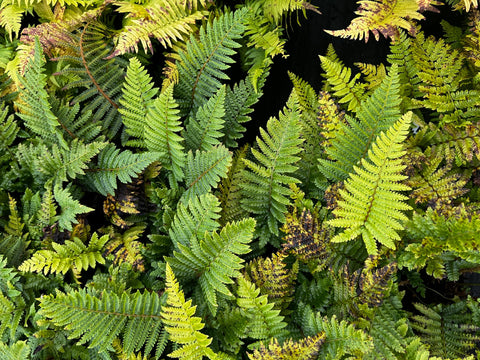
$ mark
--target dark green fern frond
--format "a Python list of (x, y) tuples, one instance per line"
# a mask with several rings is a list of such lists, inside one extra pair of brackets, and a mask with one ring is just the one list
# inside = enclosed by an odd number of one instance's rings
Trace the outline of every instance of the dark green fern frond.
[(62, 245), (52, 241), (52, 250), (40, 250), (34, 253), (31, 258), (23, 262), (19, 268), (20, 271), (29, 272), (42, 272), (46, 275), (50, 273), (59, 273), (64, 274), (71, 269), (77, 275), (83, 270), (90, 268), (95, 268), (97, 263), (104, 264), (105, 260), (102, 255), (104, 246), (110, 238), (106, 235), (99, 237), (95, 232), (86, 246), (80, 239), (76, 238), (67, 241)]
[(160, 314), (161, 304), (159, 296), (154, 292), (135, 293), (131, 294), (124, 292), (120, 296), (110, 291), (103, 291), (100, 297), (83, 290), (66, 293), (57, 291), (55, 295), (45, 295), (40, 298), (40, 313), (45, 320), (68, 331), (69, 338), (78, 339), (78, 346), (89, 342), (89, 347), (94, 349), (101, 353), (105, 352), (110, 348), (115, 338), (121, 336), (123, 340), (123, 346), (125, 353), (130, 354), (143, 348), (145, 354), (149, 354), (155, 347), (156, 343), (161, 340), (162, 319)]
[(185, 141), (188, 149), (195, 151), (195, 150), (208, 151), (213, 147), (220, 144), (220, 138), (223, 137), (223, 133), (225, 112), (225, 105), (226, 87), (222, 86), (207, 102), (198, 109), (194, 117), (190, 118), (187, 124), (185, 134)]
[(242, 173), (246, 166), (244, 160), (246, 157), (249, 149), (248, 145), (246, 145), (236, 151), (233, 157), (231, 165), (225, 178), (223, 178), (219, 186), (220, 193), (219, 197), (222, 209), (221, 214), (220, 223), (225, 224), (228, 222), (237, 221), (248, 216), (248, 212), (241, 207), (241, 202), (242, 196), (241, 185), (243, 180)]
[(276, 337), (284, 332), (287, 324), (283, 321), (284, 317), (279, 315), (281, 310), (273, 310), (274, 304), (270, 302), (269, 304), (267, 295), (260, 295), (260, 289), (256, 288), (257, 287), (242, 276), (238, 278), (237, 300), (237, 304), (247, 315), (250, 319), (247, 332), (248, 336), (253, 339), (257, 339), (261, 340)]
[(93, 209), (89, 207), (82, 205), (78, 200), (73, 198), (70, 190), (70, 186), (63, 188), (59, 185), (55, 185), (53, 189), (53, 193), (55, 200), (58, 204), (61, 210), (57, 218), (59, 225), (59, 230), (72, 230), (72, 224), (76, 224), (78, 222), (77, 217), (78, 215), (93, 211)]
[(187, 202), (194, 197), (207, 193), (219, 183), (221, 178), (226, 176), (232, 160), (232, 155), (230, 151), (222, 145), (215, 146), (208, 151), (201, 151), (197, 150), (194, 155), (192, 151), (188, 151), (185, 168), (185, 181), (187, 189), (182, 196), (181, 201)]
[[(287, 206), (290, 202), (288, 196), (292, 193), (287, 184), (300, 182), (291, 175), (297, 170), (296, 162), (300, 159), (298, 155), (301, 150), (302, 139), (300, 135), (301, 129), (299, 121), (300, 115), (297, 109), (288, 109), (279, 113), (279, 119), (271, 118), (267, 123), (267, 131), (260, 129), (261, 137), (257, 137), (258, 150), (252, 147), (252, 153), (256, 161), (245, 159), (246, 169), (241, 174), (246, 180), (242, 185), (242, 193), (243, 197), (241, 204), (244, 209), (256, 215), (259, 227), (267, 229), (273, 235), (279, 235), (278, 222), (284, 223)], [(268, 237), (262, 236), (261, 242), (263, 246), (268, 241)]]
[(221, 86), (221, 80), (228, 80), (228, 76), (224, 72), (234, 61), (232, 57), (240, 45), (237, 41), (241, 36), (244, 30), (243, 20), (248, 10), (244, 8), (233, 12), (228, 12), (204, 26), (200, 27), (200, 34), (198, 40), (191, 35), (186, 51), (180, 51), (180, 61), (178, 65), (179, 81), (175, 89), (175, 98), (179, 100), (183, 114), (194, 113), (211, 95), (216, 93)]
[(408, 199), (397, 191), (410, 190), (409, 187), (399, 182), (407, 178), (399, 173), (406, 167), (402, 163), (401, 157), (406, 152), (402, 150), (402, 144), (408, 133), (412, 113), (408, 113), (399, 120), (385, 133), (380, 134), (368, 152), (369, 161), (362, 159), (362, 167), (353, 166), (356, 173), (352, 173), (345, 183), (345, 190), (339, 190), (342, 197), (334, 211), (336, 218), (328, 222), (331, 226), (347, 228), (344, 232), (335, 236), (331, 242), (344, 242), (354, 239), (361, 234), (369, 254), (378, 254), (377, 241), (389, 248), (395, 249), (394, 241), (401, 239), (396, 231), (404, 228), (400, 222), (407, 219), (403, 212), (411, 207), (402, 201)]
[(248, 77), (231, 87), (227, 87), (225, 98), (225, 122), (223, 131), (224, 135), (221, 142), (230, 148), (234, 148), (238, 146), (237, 140), (242, 138), (246, 129), (243, 124), (251, 120), (250, 112), (253, 112), (253, 107), (259, 100), (263, 94), (262, 89), (265, 83), (266, 78), (268, 74), (268, 69), (266, 69), (262, 72), (262, 76), (257, 81), (255, 88), (251, 81)]
[(109, 144), (100, 151), (96, 164), (91, 164), (85, 175), (84, 180), (98, 192), (105, 196), (109, 194), (113, 195), (117, 186), (117, 180), (123, 183), (128, 183), (149, 165), (158, 159), (158, 153), (152, 152), (147, 152), (135, 154), (128, 150), (121, 151), (113, 145)]
[(363, 83), (357, 82), (360, 77), (360, 73), (352, 77), (350, 68), (346, 67), (343, 63), (338, 60), (336, 61), (326, 56), (320, 56), (322, 68), (325, 72), (326, 81), (332, 89), (331, 88), (332, 95), (338, 98), (338, 103), (347, 103), (348, 105), (347, 110), (355, 112), (359, 110), (361, 103), (365, 96), (365, 86)]
[(127, 52), (138, 52), (138, 44), (141, 43), (145, 52), (149, 50), (153, 53), (153, 47), (150, 38), (156, 38), (164, 47), (171, 46), (173, 42), (181, 40), (194, 30), (196, 21), (202, 19), (207, 13), (192, 6), (191, 2), (178, 3), (165, 0), (142, 7), (142, 12), (138, 11), (132, 14), (140, 14), (145, 16), (134, 16), (125, 28), (120, 31), (115, 40), (116, 44), (114, 52), (109, 57), (121, 55)]
[(161, 93), (153, 102), (147, 111), (144, 128), (145, 144), (149, 150), (158, 152), (160, 156), (159, 159), (162, 163), (163, 167), (171, 172), (171, 176), (174, 182), (181, 181), (184, 177), (185, 154), (183, 150), (183, 138), (179, 135), (182, 130), (179, 113), (178, 106), (173, 96), (173, 85), (171, 85)]
[(275, 309), (279, 309), (285, 312), (286, 309), (290, 304), (293, 299), (293, 294), (295, 290), (294, 285), (297, 276), (298, 268), (298, 264), (294, 265), (291, 269), (287, 269), (286, 265), (284, 261), (287, 255), (280, 252), (272, 254), (272, 258), (257, 258), (251, 262), (246, 267), (246, 279), (253, 282), (259, 288), (262, 295), (267, 295), (270, 302), (275, 304)]
[(122, 91), (122, 96), (119, 100), (120, 107), (118, 111), (121, 113), (126, 132), (135, 139), (127, 142), (128, 145), (132, 145), (140, 147), (145, 147), (143, 142), (145, 139), (145, 128), (147, 125), (146, 119), (148, 107), (152, 104), (153, 98), (157, 95), (158, 89), (153, 86), (152, 80), (138, 59), (134, 57), (130, 59), (129, 65), (127, 69)]
[(248, 244), (252, 239), (255, 226), (255, 221), (249, 218), (242, 221), (227, 224), (220, 232), (205, 233), (202, 240), (198, 240), (195, 236), (190, 239), (190, 246), (178, 245), (179, 252), (175, 251), (172, 258), (167, 258), (168, 262), (181, 278), (192, 279), (197, 278), (203, 294), (208, 303), (211, 312), (215, 314), (218, 306), (217, 299), (217, 292), (227, 296), (232, 295), (226, 285), (234, 283), (232, 279), (241, 275), (239, 271), (243, 266), (243, 260), (238, 256), (246, 254), (250, 251)]
[(220, 226), (218, 222), (220, 208), (218, 199), (213, 195), (209, 193), (203, 195), (194, 197), (187, 204), (181, 203), (178, 204), (174, 218), (169, 231), (169, 235), (176, 249), (181, 245), (190, 247), (192, 238), (196, 238), (201, 240), (205, 237), (205, 232), (211, 232), (217, 230)]
[(22, 220), (17, 208), (17, 201), (9, 195), (9, 210), (10, 212), (8, 220), (3, 230), (3, 233), (0, 233), (0, 252), (6, 259), (8, 266), (18, 266), (25, 258), (27, 249), (29, 242), (29, 235), (25, 228), (25, 224)]
[(4, 159), (5, 153), (6, 152), (11, 156), (9, 148), (15, 140), (20, 129), (15, 120), (13, 114), (9, 115), (9, 111), (7, 107), (5, 107), (3, 103), (0, 103), (0, 151), (3, 155), (0, 155), (0, 164), (1, 164), (8, 159)]
[(28, 64), (24, 77), (19, 80), (22, 86), (21, 97), (14, 102), (20, 111), (19, 115), (25, 123), (25, 126), (45, 140), (48, 144), (59, 144), (61, 147), (68, 148), (63, 137), (58, 119), (53, 113), (48, 100), (48, 94), (45, 89), (47, 76), (43, 73), (45, 64), (40, 43), (37, 38), (35, 45), (35, 52), (33, 57)]
[(371, 0), (369, 1), (358, 1), (359, 6), (355, 13), (359, 16), (352, 20), (351, 24), (345, 29), (341, 30), (327, 30), (327, 33), (344, 38), (359, 39), (365, 39), (366, 43), (369, 38), (369, 32), (371, 31), (378, 42), (381, 33), (386, 38), (398, 38), (399, 29), (404, 29), (413, 35), (416, 31), (416, 27), (413, 21), (425, 19), (421, 12), (428, 11), (439, 11), (432, 6), (442, 4), (434, 0), (428, 0), (420, 2), (413, 0), (392, 1), (386, 0)]
[(476, 348), (476, 343), (480, 338), (478, 334), (479, 327), (472, 324), (471, 318), (465, 302), (459, 302), (449, 305), (439, 304), (431, 307), (418, 303), (413, 304), (420, 314), (412, 316), (412, 327), (417, 332), (424, 342), (430, 345), (430, 349), (433, 355), (445, 358), (464, 357), (468, 355), (472, 349)]
[(70, 65), (65, 67), (56, 75), (72, 77), (76, 80), (68, 82), (63, 90), (71, 90), (74, 95), (71, 105), (78, 103), (83, 104), (82, 113), (89, 112), (93, 114), (92, 121), (100, 123), (104, 134), (111, 140), (117, 134), (121, 127), (122, 121), (121, 115), (118, 111), (120, 98), (122, 94), (122, 86), (124, 81), (126, 64), (121, 58), (105, 59), (111, 53), (112, 45), (112, 33), (106, 26), (98, 22), (90, 20), (79, 32), (72, 35), (73, 40), (67, 44), (68, 48), (67, 54), (75, 55), (62, 55), (54, 60), (63, 61)]
[(320, 170), (326, 177), (335, 181), (345, 180), (353, 170), (353, 167), (359, 163), (361, 159), (365, 158), (375, 139), (382, 131), (385, 131), (397, 121), (400, 116), (399, 106), (401, 101), (399, 94), (399, 79), (396, 67), (393, 66), (388, 75), (381, 84), (368, 99), (363, 102), (357, 112), (358, 121), (350, 116), (346, 116), (346, 123), (340, 122), (339, 127), (330, 145), (326, 149), (326, 153), (329, 159), (319, 159), (320, 165)]
[(253, 354), (247, 353), (250, 360), (288, 360), (292, 359), (301, 360), (312, 360), (316, 359), (320, 349), (325, 341), (325, 333), (320, 333), (312, 337), (307, 337), (294, 342), (290, 338), (280, 346), (277, 339), (272, 339), (267, 349), (262, 343), (259, 350), (255, 350)]
[(209, 346), (213, 340), (209, 337), (199, 331), (205, 328), (201, 318), (194, 316), (196, 310), (196, 306), (192, 306), (192, 300), (186, 301), (182, 291), (168, 262), (166, 265), (166, 291), (168, 295), (166, 305), (162, 306), (161, 313), (162, 320), (169, 335), (169, 339), (180, 346), (174, 351), (168, 355), (170, 357), (184, 359), (200, 360), (205, 356), (212, 360), (216, 359), (216, 356)]

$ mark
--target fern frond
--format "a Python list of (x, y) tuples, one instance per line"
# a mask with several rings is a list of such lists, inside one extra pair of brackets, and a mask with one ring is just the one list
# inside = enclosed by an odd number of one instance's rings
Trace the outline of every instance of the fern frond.
[(185, 168), (185, 181), (187, 188), (180, 201), (187, 202), (195, 196), (199, 196), (209, 192), (211, 188), (215, 188), (220, 181), (220, 179), (226, 176), (232, 160), (232, 155), (230, 151), (222, 145), (215, 146), (208, 151), (201, 151), (197, 150), (194, 155), (192, 151), (188, 151)]
[(72, 35), (72, 41), (66, 44), (66, 55), (62, 55), (54, 60), (63, 61), (68, 64), (57, 75), (75, 79), (64, 86), (63, 90), (76, 90), (70, 104), (83, 103), (82, 113), (89, 112), (93, 114), (92, 121), (100, 123), (104, 134), (111, 140), (121, 128), (122, 122), (121, 115), (118, 111), (118, 103), (122, 93), (122, 87), (125, 75), (126, 63), (118, 57), (111, 59), (105, 59), (111, 52), (111, 41), (112, 33), (106, 26), (97, 21), (89, 19), (83, 29)]
[(270, 302), (275, 304), (275, 309), (279, 309), (285, 311), (293, 299), (293, 294), (295, 290), (294, 285), (297, 276), (298, 268), (298, 264), (294, 265), (291, 269), (287, 269), (284, 261), (287, 255), (281, 252), (273, 254), (271, 259), (258, 257), (246, 266), (246, 279), (253, 282), (260, 290), (262, 295), (267, 295)]
[(117, 186), (117, 180), (123, 183), (128, 183), (149, 165), (158, 159), (158, 153), (152, 152), (147, 152), (135, 154), (128, 150), (121, 151), (111, 144), (109, 144), (100, 151), (96, 164), (91, 164), (90, 168), (86, 171), (86, 175), (84, 179), (97, 191), (103, 195), (111, 194), (113, 195)]
[(67, 241), (62, 245), (52, 241), (52, 250), (39, 250), (33, 254), (31, 258), (25, 261), (20, 265), (19, 270), (26, 272), (42, 272), (46, 275), (49, 273), (59, 273), (64, 274), (71, 269), (77, 275), (83, 270), (90, 268), (95, 268), (97, 263), (104, 264), (105, 260), (102, 255), (105, 245), (110, 238), (106, 235), (100, 237), (94, 232), (87, 247), (80, 239), (76, 238)]
[(414, 36), (416, 29), (413, 20), (423, 20), (424, 16), (420, 13), (426, 10), (437, 11), (433, 6), (441, 4), (434, 0), (428, 0), (420, 2), (413, 0), (399, 0), (395, 1), (383, 0), (360, 0), (356, 13), (358, 17), (352, 20), (351, 24), (346, 29), (340, 30), (326, 30), (327, 33), (344, 38), (356, 39), (369, 41), (369, 32), (371, 31), (378, 42), (381, 33), (386, 38), (391, 38), (395, 39), (399, 33), (399, 29), (404, 29)]
[(145, 229), (145, 225), (138, 225), (127, 230), (122, 234), (114, 233), (106, 244), (104, 254), (105, 256), (112, 255), (114, 260), (112, 262), (116, 265), (126, 262), (130, 264), (133, 269), (141, 272), (145, 271), (144, 260), (142, 254), (142, 250), (144, 250), (144, 246), (140, 241), (136, 241), (141, 237)]
[(145, 144), (150, 151), (156, 151), (160, 153), (159, 159), (162, 163), (163, 167), (171, 172), (173, 178), (177, 181), (181, 181), (184, 177), (184, 173), (185, 155), (182, 143), (183, 139), (179, 134), (182, 130), (179, 113), (178, 106), (173, 96), (173, 85), (170, 85), (167, 89), (162, 92), (154, 101), (151, 106), (147, 111), (144, 130), (145, 138)]
[(220, 139), (223, 135), (225, 111), (225, 103), (226, 87), (222, 86), (205, 104), (200, 107), (196, 113), (195, 117), (190, 118), (185, 130), (185, 141), (188, 148), (194, 151), (196, 150), (207, 151), (215, 146), (220, 144)]
[(344, 112), (341, 111), (339, 105), (335, 102), (330, 93), (323, 91), (318, 94), (318, 110), (317, 117), (320, 134), (322, 138), (321, 146), (325, 148), (329, 145), (336, 136), (337, 132), (341, 131), (341, 124), (345, 122)]
[(360, 77), (360, 73), (352, 77), (351, 73), (352, 73), (351, 69), (345, 66), (340, 61), (336, 61), (326, 56), (320, 56), (322, 68), (325, 72), (326, 81), (332, 87), (332, 95), (338, 98), (338, 103), (347, 103), (348, 105), (347, 110), (356, 112), (359, 108), (362, 101), (365, 95), (365, 86), (363, 83), (357, 82)]
[(325, 333), (320, 333), (314, 336), (304, 338), (295, 342), (289, 339), (280, 346), (277, 339), (272, 339), (267, 348), (262, 343), (259, 349), (254, 351), (253, 354), (247, 353), (250, 360), (288, 360), (292, 359), (303, 360), (312, 360), (316, 359), (320, 349), (325, 341)]
[(478, 333), (478, 326), (473, 325), (471, 321), (471, 316), (467, 310), (465, 302), (458, 302), (450, 305), (439, 304), (431, 307), (418, 303), (414, 303), (415, 308), (421, 313), (412, 317), (412, 328), (416, 330), (423, 341), (430, 345), (430, 349), (433, 355), (445, 358), (452, 357), (463, 357), (467, 356), (471, 349), (476, 348), (476, 343), (479, 339)]
[(287, 325), (283, 320), (285, 318), (279, 315), (281, 310), (274, 310), (274, 304), (268, 302), (268, 298), (267, 295), (260, 295), (260, 289), (256, 288), (257, 287), (242, 276), (238, 278), (237, 300), (237, 304), (250, 318), (247, 333), (250, 338), (262, 340), (278, 336)]
[(91, 208), (83, 205), (77, 200), (73, 198), (70, 191), (70, 187), (64, 188), (57, 184), (53, 187), (53, 192), (55, 200), (58, 204), (61, 210), (60, 214), (58, 216), (58, 221), (60, 230), (72, 230), (72, 224), (78, 223), (77, 215), (86, 213), (95, 210)]
[(320, 313), (313, 313), (310, 309), (302, 326), (305, 330), (306, 334), (311, 336), (320, 333), (325, 333), (325, 341), (319, 352), (319, 358), (330, 360), (339, 359), (349, 355), (368, 356), (373, 351), (373, 341), (370, 336), (360, 329), (356, 329), (354, 325), (349, 323), (345, 320), (339, 321), (335, 315), (330, 318), (322, 317)]
[(11, 41), (14, 34), (16, 38), (20, 31), (22, 18), (25, 11), (25, 7), (15, 4), (4, 4), (2, 1), (2, 8), (0, 12), (0, 26), (5, 29), (8, 33)]
[(128, 134), (137, 140), (131, 140), (126, 144), (133, 145), (142, 146), (145, 139), (145, 127), (147, 126), (146, 117), (148, 111), (148, 107), (152, 104), (153, 98), (157, 95), (158, 89), (153, 86), (152, 80), (138, 59), (134, 57), (130, 59), (130, 62), (126, 72), (126, 75), (122, 90), (122, 97), (118, 100), (121, 106), (118, 111), (122, 114), (123, 123)]
[(183, 277), (189, 279), (197, 278), (202, 290), (203, 295), (207, 300), (214, 315), (218, 306), (217, 299), (217, 292), (227, 296), (232, 295), (226, 284), (233, 284), (232, 278), (236, 278), (241, 275), (239, 271), (243, 266), (243, 260), (238, 256), (246, 254), (250, 251), (248, 244), (252, 239), (255, 226), (255, 221), (250, 218), (244, 220), (226, 225), (220, 232), (205, 233), (203, 240), (199, 240), (195, 237), (190, 238), (190, 246), (186, 246), (178, 244), (179, 251), (174, 251), (174, 257), (166, 259), (176, 272)]
[(39, 172), (43, 174), (48, 179), (54, 179), (55, 183), (59, 182), (59, 183), (67, 181), (69, 179), (74, 179), (81, 175), (85, 175), (85, 171), (91, 161), (108, 143), (102, 142), (92, 142), (88, 144), (85, 144), (77, 139), (75, 139), (69, 143), (69, 149), (60, 148), (55, 144), (53, 144), (51, 150), (43, 153), (41, 158), (36, 163)]
[[(429, 208), (423, 216), (415, 213), (410, 221), (405, 225), (410, 242), (398, 259), (399, 267), (406, 267), (411, 270), (419, 270), (425, 267), (427, 274), (439, 279), (447, 276), (452, 281), (458, 281), (463, 265), (466, 269), (478, 266), (480, 262), (480, 250), (477, 244), (479, 240), (480, 219), (477, 215), (469, 216), (466, 210), (462, 210), (459, 215), (449, 217), (441, 214)], [(456, 263), (457, 271), (446, 272), (451, 263)]]
[(221, 213), (220, 223), (225, 224), (228, 222), (239, 220), (248, 216), (248, 214), (241, 206), (242, 193), (241, 186), (243, 180), (242, 173), (246, 166), (244, 160), (247, 157), (248, 145), (246, 145), (236, 151), (233, 157), (232, 163), (225, 178), (223, 178), (219, 186), (220, 194), (219, 196), (222, 210)]
[(45, 89), (46, 85), (46, 76), (43, 72), (45, 62), (40, 44), (37, 38), (35, 45), (35, 52), (27, 67), (24, 77), (19, 80), (22, 86), (21, 97), (15, 103), (20, 110), (19, 117), (25, 122), (25, 126), (44, 139), (47, 143), (54, 144), (59, 144), (62, 148), (67, 148), (66, 144), (59, 126), (59, 121), (52, 111), (51, 106), (48, 101), (48, 94)]
[(0, 355), (2, 359), (7, 360), (27, 360), (30, 358), (30, 354), (32, 350), (26, 341), (18, 341), (10, 345), (6, 345), (6, 344), (0, 341)]
[(166, 291), (168, 295), (166, 306), (162, 306), (161, 315), (170, 339), (170, 340), (182, 346), (169, 354), (169, 357), (185, 359), (200, 360), (205, 356), (213, 360), (216, 356), (209, 346), (213, 340), (199, 331), (204, 328), (201, 318), (194, 316), (196, 307), (191, 305), (192, 301), (186, 301), (183, 292), (180, 288), (173, 271), (168, 263), (166, 265)]
[(161, 338), (162, 321), (160, 313), (161, 303), (159, 296), (154, 292), (137, 292), (133, 294), (123, 292), (120, 296), (110, 291), (103, 291), (100, 298), (83, 290), (64, 293), (57, 290), (55, 295), (45, 295), (40, 298), (40, 315), (51, 323), (67, 330), (71, 339), (79, 338), (77, 345), (89, 343), (89, 348), (93, 348), (101, 353), (106, 352), (110, 347), (115, 338), (122, 335), (124, 347), (124, 351), (128, 354), (138, 351), (144, 346), (144, 354), (150, 353)]
[(400, 116), (399, 106), (401, 101), (399, 94), (399, 79), (396, 66), (393, 66), (388, 75), (379, 87), (362, 103), (360, 108), (357, 113), (358, 121), (349, 116), (346, 116), (346, 122), (340, 122), (339, 127), (329, 147), (325, 150), (329, 159), (319, 159), (320, 165), (320, 170), (326, 177), (335, 181), (345, 180), (352, 171), (354, 166), (358, 164), (366, 156), (374, 141), (381, 131), (385, 131), (397, 121)]
[(225, 102), (225, 108), (224, 125), (222, 143), (229, 148), (234, 148), (238, 146), (237, 139), (241, 139), (246, 129), (242, 124), (243, 124), (251, 120), (250, 112), (253, 112), (253, 107), (259, 100), (263, 93), (262, 90), (269, 70), (264, 70), (261, 77), (256, 81), (256, 88), (248, 77), (231, 87), (226, 87)]
[[(8, 108), (4, 106), (4, 104), (0, 102), (0, 150), (2, 153), (6, 152), (15, 140), (20, 129), (15, 120), (13, 114), (9, 114)], [(0, 155), (0, 165), (3, 161), (3, 155)]]
[(221, 80), (229, 80), (228, 76), (223, 72), (235, 61), (231, 58), (235, 53), (235, 49), (241, 46), (238, 42), (244, 30), (243, 21), (248, 10), (244, 8), (232, 13), (228, 12), (208, 23), (200, 28), (200, 34), (198, 39), (191, 36), (186, 50), (179, 53), (181, 61), (178, 65), (179, 81), (175, 89), (175, 96), (179, 101), (184, 114), (189, 114), (192, 109), (194, 114), (198, 107), (204, 103), (211, 95), (216, 93), (221, 86)]
[[(286, 206), (290, 203), (288, 196), (292, 193), (287, 184), (300, 182), (299, 180), (290, 175), (297, 170), (296, 162), (300, 159), (297, 155), (301, 150), (302, 139), (300, 135), (301, 129), (299, 122), (300, 115), (297, 109), (293, 110), (286, 109), (285, 112), (280, 112), (279, 119), (271, 118), (267, 123), (267, 130), (260, 129), (261, 137), (257, 137), (258, 150), (252, 147), (252, 153), (256, 161), (245, 159), (246, 169), (241, 174), (246, 180), (242, 185), (243, 198), (241, 204), (244, 209), (256, 215), (258, 222), (258, 226), (269, 230), (271, 234), (278, 235), (278, 222), (285, 223)], [(269, 240), (264, 238), (260, 240), (264, 244)]]
[(381, 133), (368, 152), (369, 161), (362, 159), (362, 168), (354, 166), (355, 171), (345, 183), (345, 190), (339, 190), (343, 200), (338, 201), (338, 206), (334, 211), (336, 218), (328, 222), (331, 226), (347, 228), (344, 232), (335, 236), (331, 242), (344, 242), (354, 239), (361, 234), (369, 254), (378, 254), (377, 241), (389, 248), (395, 249), (394, 241), (400, 239), (396, 231), (404, 228), (399, 221), (408, 220), (402, 211), (409, 210), (410, 206), (401, 201), (407, 198), (397, 192), (411, 189), (399, 181), (406, 179), (399, 172), (405, 168), (400, 157), (405, 153), (402, 149), (402, 143), (407, 136), (411, 119), (411, 113), (408, 113), (399, 120), (386, 133)]
[(363, 75), (365, 76), (365, 79), (368, 83), (367, 89), (372, 90), (378, 87), (382, 82), (386, 76), (386, 69), (384, 64), (377, 65), (365, 63), (355, 63), (354, 65), (358, 67)]
[(138, 52), (138, 44), (141, 43), (146, 53), (149, 49), (153, 54), (153, 47), (150, 38), (155, 38), (165, 47), (171, 47), (173, 42), (180, 40), (193, 31), (196, 21), (201, 19), (206, 15), (206, 11), (202, 10), (193, 9), (187, 1), (179, 3), (168, 1), (161, 1), (146, 6), (142, 9), (143, 15), (130, 20), (128, 25), (117, 35), (115, 40), (116, 44), (114, 52), (109, 57), (119, 56), (127, 52)]
[(25, 252), (29, 243), (28, 241), (29, 237), (28, 233), (25, 228), (25, 224), (22, 220), (17, 208), (17, 201), (9, 195), (9, 216), (8, 221), (5, 225), (4, 230), (4, 234), (0, 233), (0, 252), (7, 260), (8, 266), (17, 266), (25, 257)]
[(418, 164), (421, 168), (406, 180), (405, 184), (412, 188), (413, 190), (410, 196), (417, 203), (428, 203), (429, 206), (440, 207), (450, 204), (454, 199), (463, 195), (469, 190), (464, 187), (467, 184), (468, 180), (464, 175), (451, 171), (451, 165), (447, 165), (443, 167), (439, 168), (442, 158), (437, 156), (433, 158), (429, 156), (429, 160), (422, 162), (422, 165)]
[(217, 230), (220, 226), (218, 222), (220, 208), (218, 199), (213, 195), (208, 193), (200, 196), (193, 197), (187, 204), (179, 203), (177, 207), (176, 212), (169, 231), (169, 235), (174, 245), (177, 249), (181, 245), (191, 247), (191, 241), (194, 237), (200, 240), (204, 238), (206, 232), (211, 232)]

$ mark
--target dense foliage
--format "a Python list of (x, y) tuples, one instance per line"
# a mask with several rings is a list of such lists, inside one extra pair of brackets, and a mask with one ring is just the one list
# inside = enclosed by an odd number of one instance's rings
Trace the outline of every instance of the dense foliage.
[[(480, 357), (480, 302), (464, 284), (466, 274), (480, 273), (480, 15), (477, 0), (361, 0), (355, 18), (346, 29), (328, 31), (330, 35), (374, 42), (381, 34), (389, 40), (389, 55), (384, 63), (347, 66), (332, 47), (318, 59), (325, 80), (322, 89), (315, 89), (294, 73), (289, 73), (291, 93), (284, 107), (258, 130), (254, 107), (261, 99), (273, 61), (286, 54), (288, 24), (293, 16), (304, 22), (319, 9), (304, 0), (250, 0), (231, 2), (199, 0), (1, 0), (0, 13), (0, 359), (8, 359), (314, 359), (475, 359)], [(458, 14), (463, 23), (442, 22), (443, 37), (426, 36), (421, 27), (427, 13), (443, 7)], [(249, 145), (245, 138), (258, 132), (256, 141)]]

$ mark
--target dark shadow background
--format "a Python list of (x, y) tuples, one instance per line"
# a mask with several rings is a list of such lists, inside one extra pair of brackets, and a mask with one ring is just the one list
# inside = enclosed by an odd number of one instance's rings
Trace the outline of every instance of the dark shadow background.
[[(361, 40), (351, 40), (338, 38), (327, 34), (324, 30), (345, 29), (356, 16), (355, 11), (358, 6), (356, 0), (311, 0), (310, 2), (317, 7), (321, 14), (308, 10), (306, 19), (300, 12), (297, 22), (297, 15), (293, 15), (287, 23), (288, 40), (286, 46), (286, 50), (289, 55), (287, 59), (277, 56), (264, 88), (264, 95), (256, 105), (253, 114), (253, 121), (248, 124), (252, 127), (247, 133), (247, 142), (251, 142), (252, 129), (264, 126), (269, 117), (278, 115), (278, 113), (284, 106), (292, 87), (288, 74), (288, 70), (294, 73), (311, 84), (316, 91), (320, 90), (322, 86), (321, 70), (319, 56), (325, 54), (329, 44), (332, 43), (340, 59), (348, 66), (352, 66), (356, 62), (361, 62), (377, 64), (384, 63), (389, 52), (390, 41), (382, 37), (377, 42), (372, 35), (368, 43)], [(448, 5), (438, 6), (440, 13), (427, 12), (423, 14), (427, 19), (421, 22), (422, 28), (427, 35), (441, 36), (443, 32), (440, 22), (443, 18), (453, 25), (460, 25), (465, 21), (463, 15), (457, 12), (453, 12)]]

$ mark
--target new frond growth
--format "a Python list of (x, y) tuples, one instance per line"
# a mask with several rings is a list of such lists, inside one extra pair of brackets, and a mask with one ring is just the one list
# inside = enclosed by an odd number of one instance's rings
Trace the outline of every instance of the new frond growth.
[(368, 160), (362, 159), (360, 167), (354, 166), (354, 171), (345, 182), (345, 189), (340, 191), (342, 199), (338, 202), (338, 206), (334, 211), (336, 218), (327, 222), (332, 226), (345, 228), (345, 231), (335, 236), (331, 242), (343, 242), (352, 240), (361, 235), (366, 246), (368, 254), (378, 254), (377, 241), (389, 248), (395, 249), (395, 240), (400, 240), (397, 231), (403, 229), (401, 221), (408, 220), (402, 211), (409, 210), (410, 206), (403, 202), (408, 198), (398, 192), (411, 189), (400, 182), (407, 178), (399, 173), (407, 166), (402, 165), (402, 156), (406, 153), (402, 149), (402, 143), (407, 136), (411, 119), (411, 113), (408, 113), (399, 120), (385, 133), (380, 134), (368, 152)]
[(261, 344), (260, 349), (255, 350), (253, 354), (248, 353), (249, 360), (288, 360), (292, 359), (301, 360), (312, 360), (317, 359), (318, 354), (321, 347), (325, 341), (325, 333), (320, 333), (314, 336), (304, 338), (295, 342), (290, 339), (286, 340), (281, 346), (276, 338), (272, 339), (268, 346), (268, 348)]

